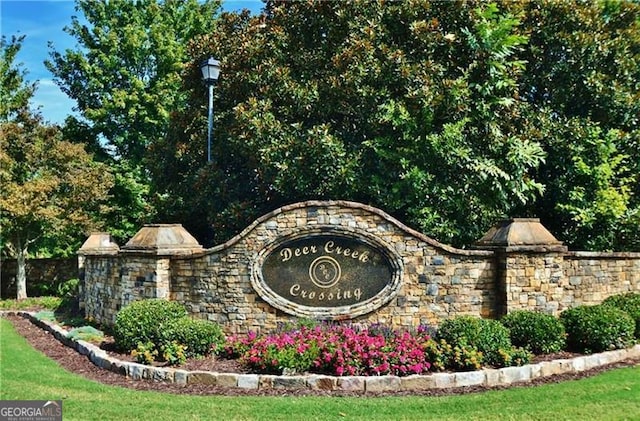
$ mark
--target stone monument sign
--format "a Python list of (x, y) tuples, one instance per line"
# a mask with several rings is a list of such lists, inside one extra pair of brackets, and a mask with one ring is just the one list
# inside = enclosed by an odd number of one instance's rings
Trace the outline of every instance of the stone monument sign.
[(221, 245), (206, 250), (180, 224), (158, 224), (145, 226), (121, 248), (105, 232), (92, 235), (79, 251), (83, 306), (87, 316), (106, 324), (112, 323), (120, 309), (133, 301), (148, 298), (174, 300), (183, 303), (192, 316), (218, 322), (228, 334), (275, 329), (281, 323), (303, 318), (379, 323), (392, 327), (414, 328), (421, 324), (438, 325), (441, 320), (461, 315), (495, 318), (514, 310), (529, 309), (557, 315), (565, 309), (582, 304), (597, 304), (610, 295), (640, 290), (640, 253), (602, 253), (570, 251), (535, 219), (515, 218), (498, 223), (471, 249), (458, 249), (438, 242), (406, 226), (381, 210), (362, 204), (343, 201), (309, 201), (281, 207), (257, 219), (238, 235)]
[(263, 249), (255, 263), (252, 275), (252, 285), (262, 298), (278, 309), (296, 316), (326, 319), (350, 318), (373, 311), (391, 300), (399, 288), (402, 268), (399, 257), (390, 249), (376, 240), (357, 233), (342, 231), (327, 227), (323, 230), (318, 228), (276, 241)]

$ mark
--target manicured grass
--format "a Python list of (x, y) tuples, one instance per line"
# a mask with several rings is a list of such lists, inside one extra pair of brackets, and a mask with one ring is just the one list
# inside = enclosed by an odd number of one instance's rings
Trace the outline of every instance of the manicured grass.
[(64, 420), (213, 420), (247, 420), (254, 419), (277, 420), (426, 420), (430, 419), (449, 420), (631, 420), (640, 418), (640, 366), (615, 370), (588, 379), (530, 388), (521, 388), (461, 396), (436, 397), (345, 398), (315, 397), (260, 397), (188, 396), (138, 391), (102, 385), (66, 371), (34, 349), (16, 332), (8, 321), (1, 319), (0, 324), (0, 399), (63, 399)]

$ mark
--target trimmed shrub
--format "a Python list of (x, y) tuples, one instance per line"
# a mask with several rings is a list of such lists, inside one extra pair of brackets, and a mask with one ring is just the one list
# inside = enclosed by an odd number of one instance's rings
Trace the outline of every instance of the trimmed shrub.
[(578, 352), (592, 353), (625, 348), (633, 342), (635, 326), (633, 318), (624, 311), (610, 305), (597, 305), (593, 306), (580, 306), (569, 309), (561, 313), (560, 318), (567, 333), (567, 345), (569, 349)]
[(176, 342), (185, 347), (185, 353), (187, 357), (198, 356), (204, 356), (222, 349), (224, 345), (225, 338), (219, 325), (202, 319), (193, 319), (188, 316), (168, 322), (163, 333), (163, 346), (172, 342)]
[(453, 347), (465, 348), (469, 346), (475, 348), (483, 354), (482, 363), (498, 367), (504, 366), (505, 362), (504, 353), (511, 353), (512, 347), (508, 329), (497, 320), (483, 319), (471, 316), (460, 316), (455, 318), (444, 320), (441, 324), (437, 332), (436, 336), (438, 340), (444, 340)]
[(154, 344), (159, 344), (164, 340), (165, 336), (163, 332), (170, 323), (176, 320), (187, 316), (188, 313), (182, 304), (175, 302), (157, 299), (152, 300), (144, 300), (134, 302), (120, 310), (116, 317), (113, 329), (113, 335), (117, 346), (124, 351), (131, 351), (136, 349), (140, 343), (147, 344), (150, 342)]
[(635, 321), (635, 337), (640, 340), (640, 294), (636, 293), (627, 293), (623, 294), (611, 296), (604, 300), (602, 304), (612, 306), (620, 309), (628, 313)]
[(440, 341), (430, 340), (425, 343), (424, 348), (427, 358), (431, 363), (431, 367), (432, 371), (441, 371), (445, 370), (462, 371), (468, 371), (479, 370), (482, 365), (483, 356), (476, 348), (468, 345), (462, 340), (455, 346), (450, 345), (446, 341), (441, 339)]
[(565, 348), (566, 340), (566, 335), (564, 327), (561, 321), (552, 315), (536, 312), (524, 310), (520, 310), (505, 315), (500, 321), (509, 331), (512, 344), (517, 347), (522, 347), (537, 355), (551, 353), (560, 351)]

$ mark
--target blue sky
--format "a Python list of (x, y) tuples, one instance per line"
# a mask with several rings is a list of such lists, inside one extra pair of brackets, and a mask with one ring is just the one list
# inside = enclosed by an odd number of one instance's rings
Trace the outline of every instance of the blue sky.
[[(71, 0), (0, 0), (0, 32), (9, 39), (13, 35), (26, 35), (25, 39), (17, 60), (27, 72), (27, 81), (38, 81), (37, 90), (32, 102), (32, 108), (39, 108), (46, 121), (53, 123), (63, 123), (65, 118), (71, 113), (75, 103), (59, 90), (53, 81), (51, 73), (46, 69), (43, 63), (49, 56), (48, 42), (51, 41), (57, 51), (63, 51), (68, 48), (74, 48), (76, 41), (64, 32), (63, 28), (71, 23), (71, 16), (79, 14), (75, 11), (75, 2)], [(256, 13), (262, 8), (263, 4), (261, 0), (224, 0), (224, 10), (232, 10), (249, 9)]]

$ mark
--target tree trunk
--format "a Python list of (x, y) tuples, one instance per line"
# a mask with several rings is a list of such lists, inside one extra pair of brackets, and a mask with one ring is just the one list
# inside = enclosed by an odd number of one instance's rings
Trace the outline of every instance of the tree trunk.
[(26, 285), (26, 263), (27, 247), (18, 246), (17, 249), (17, 257), (16, 255), (17, 263), (16, 288), (17, 288), (17, 299), (20, 300), (27, 298)]

